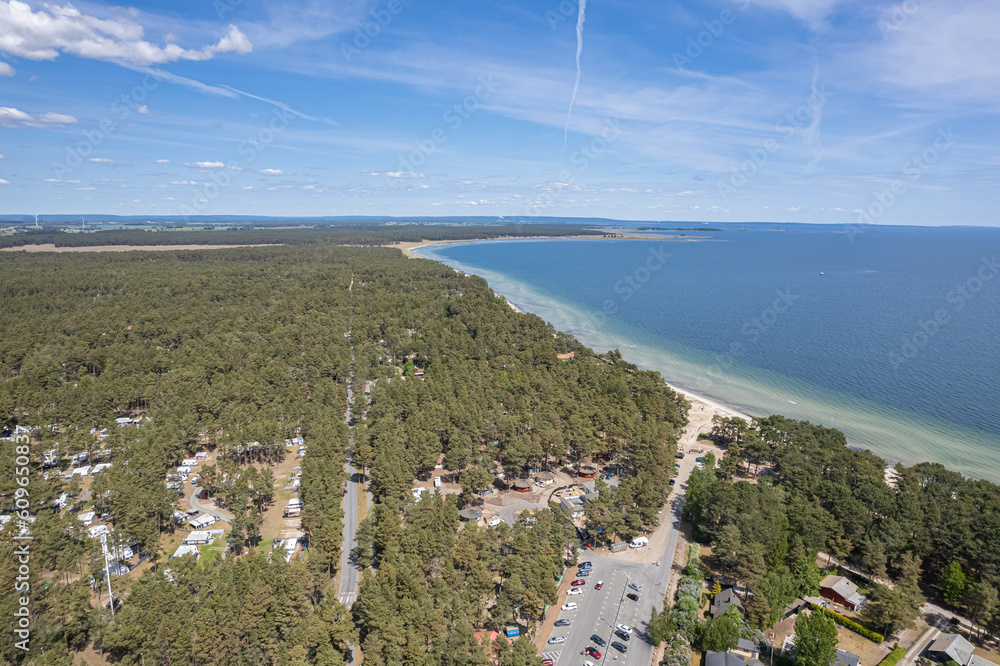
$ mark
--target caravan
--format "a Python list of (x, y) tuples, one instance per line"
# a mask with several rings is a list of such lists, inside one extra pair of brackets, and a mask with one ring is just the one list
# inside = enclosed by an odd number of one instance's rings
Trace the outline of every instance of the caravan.
[(640, 548), (647, 546), (649, 543), (648, 537), (642, 536), (634, 539), (630, 542), (629, 547), (633, 549)]

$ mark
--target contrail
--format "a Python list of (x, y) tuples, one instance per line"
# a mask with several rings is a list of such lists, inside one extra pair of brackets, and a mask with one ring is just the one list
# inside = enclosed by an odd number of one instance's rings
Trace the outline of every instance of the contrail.
[(576, 60), (576, 76), (568, 111), (564, 132), (564, 141), (563, 152), (565, 152), (568, 136), (568, 128), (581, 77), (581, 57), (583, 46), (583, 29), (585, 20), (586, 0), (579, 0), (579, 7), (578, 18), (576, 28), (577, 37)]

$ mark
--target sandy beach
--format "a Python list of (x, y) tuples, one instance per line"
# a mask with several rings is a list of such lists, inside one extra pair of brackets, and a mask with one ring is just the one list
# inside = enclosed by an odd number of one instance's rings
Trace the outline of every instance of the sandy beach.
[(640, 234), (615, 231), (613, 235), (530, 236), (517, 236), (475, 239), (446, 240), (412, 241), (387, 244), (382, 246), (401, 250), (405, 256), (412, 258), (423, 258), (414, 251), (423, 247), (456, 243), (481, 242), (519, 242), (543, 240), (575, 240), (598, 241), (620, 240), (641, 241), (662, 240), (688, 242), (698, 241), (707, 237), (695, 236), (684, 236), (661, 234)]

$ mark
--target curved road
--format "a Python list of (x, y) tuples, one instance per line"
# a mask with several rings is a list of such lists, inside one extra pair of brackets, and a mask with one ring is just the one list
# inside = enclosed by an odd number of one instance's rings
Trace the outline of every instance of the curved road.
[(200, 511), (214, 516), (222, 520), (229, 521), (233, 521), (234, 515), (218, 509), (214, 509), (203, 505), (199, 502), (198, 498), (203, 488), (199, 486), (194, 486), (192, 493), (188, 500), (192, 508), (196, 509)]

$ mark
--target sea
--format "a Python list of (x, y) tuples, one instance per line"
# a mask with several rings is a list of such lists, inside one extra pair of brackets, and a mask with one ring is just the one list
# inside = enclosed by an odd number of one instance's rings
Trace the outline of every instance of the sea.
[(778, 414), (840, 429), (851, 445), (871, 450), (892, 463), (938, 462), (969, 477), (1000, 483), (1000, 238), (998, 228), (857, 227), (753, 224), (671, 229), (645, 229), (638, 240), (500, 240), (433, 245), (417, 249), (420, 255), (485, 278), (496, 292), (524, 311), (535, 314), (599, 352), (617, 348), (625, 359), (643, 368), (659, 371), (668, 383), (752, 416)]

